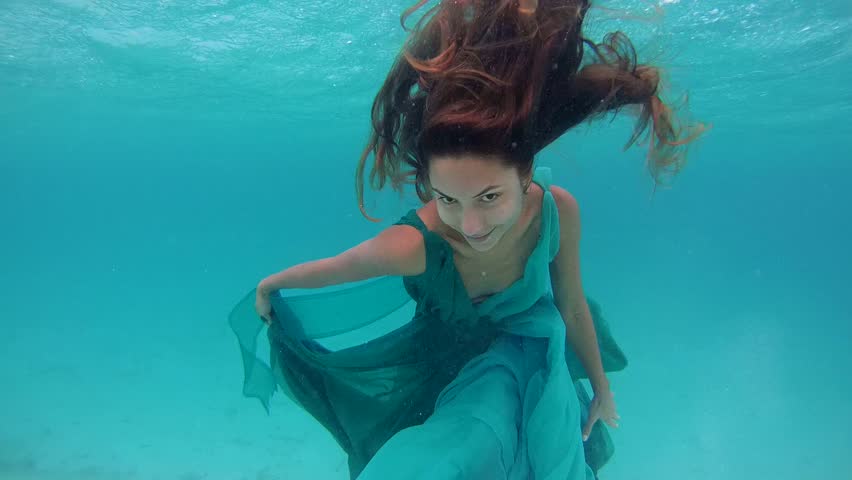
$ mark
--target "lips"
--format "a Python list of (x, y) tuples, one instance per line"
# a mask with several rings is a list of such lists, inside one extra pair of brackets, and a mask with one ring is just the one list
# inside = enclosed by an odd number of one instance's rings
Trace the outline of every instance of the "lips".
[(496, 228), (496, 227), (487, 233), (483, 235), (477, 236), (469, 236), (465, 235), (465, 236), (469, 241), (476, 242), (482, 242), (486, 240)]

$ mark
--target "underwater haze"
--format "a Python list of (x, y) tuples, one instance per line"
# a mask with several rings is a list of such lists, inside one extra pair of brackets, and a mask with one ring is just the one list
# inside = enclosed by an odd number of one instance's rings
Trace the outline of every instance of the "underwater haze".
[[(260, 480), (349, 478), (344, 454), (327, 431), (283, 395), (275, 396), (270, 414), (242, 393), (242, 364), (236, 340), (227, 323), (228, 312), (261, 278), (298, 262), (332, 255), (378, 232), (416, 204), (414, 195), (369, 194), (369, 210), (385, 220), (377, 225), (361, 217), (354, 192), (354, 169), (367, 139), (372, 99), (405, 39), (399, 16), (414, 0), (320, 1), (310, 0), (3, 0), (0, 4), (0, 454), (0, 479)], [(852, 478), (852, 374), (852, 248), (852, 4), (847, 0), (664, 0), (603, 2), (589, 17), (586, 34), (599, 41), (607, 31), (624, 30), (638, 47), (639, 60), (663, 66), (673, 100), (688, 94), (690, 116), (713, 127), (691, 148), (688, 165), (670, 186), (655, 189), (645, 168), (643, 147), (623, 150), (634, 120), (627, 115), (577, 127), (543, 152), (537, 162), (553, 169), (554, 181), (575, 194), (583, 213), (582, 265), (585, 291), (599, 302), (631, 364), (610, 377), (622, 422), (613, 434), (616, 452), (600, 479), (711, 480)]]

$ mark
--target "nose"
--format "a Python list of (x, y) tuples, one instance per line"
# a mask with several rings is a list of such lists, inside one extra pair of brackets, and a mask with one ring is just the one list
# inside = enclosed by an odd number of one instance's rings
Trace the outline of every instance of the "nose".
[(487, 232), (487, 224), (482, 214), (474, 210), (468, 210), (463, 213), (462, 226), (462, 230), (464, 234), (471, 237), (475, 237), (483, 235)]

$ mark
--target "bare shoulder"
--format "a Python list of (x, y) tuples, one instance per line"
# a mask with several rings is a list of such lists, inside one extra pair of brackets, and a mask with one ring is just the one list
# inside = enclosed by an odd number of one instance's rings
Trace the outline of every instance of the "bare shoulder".
[(551, 185), (550, 190), (557, 206), (559, 217), (560, 231), (560, 235), (564, 240), (565, 238), (576, 240), (580, 233), (580, 213), (578, 203), (576, 199), (570, 192), (563, 188), (556, 185)]
[(425, 269), (425, 248), (423, 236), (416, 228), (406, 225), (392, 225), (379, 233), (368, 242), (368, 256), (383, 270), (391, 274), (407, 276), (421, 274)]
[(426, 203), (417, 210), (417, 214), (429, 230), (434, 231), (439, 231), (444, 223), (441, 221), (437, 211), (437, 205), (435, 200), (431, 200)]
[(579, 207), (576, 199), (570, 192), (563, 188), (556, 185), (551, 185), (550, 190), (553, 196), (559, 211), (560, 217), (567, 216), (579, 217)]

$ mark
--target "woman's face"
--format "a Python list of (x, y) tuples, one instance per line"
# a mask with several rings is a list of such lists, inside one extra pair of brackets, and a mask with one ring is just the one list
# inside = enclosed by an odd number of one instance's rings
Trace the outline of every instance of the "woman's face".
[(484, 252), (493, 248), (499, 241), (517, 222), (523, 210), (525, 193), (523, 188), (529, 180), (520, 177), (516, 168), (508, 165), (496, 158), (473, 155), (461, 155), (459, 156), (436, 156), (431, 159), (429, 169), (429, 178), (439, 215), (442, 221), (462, 235), (471, 247), (477, 251)]

